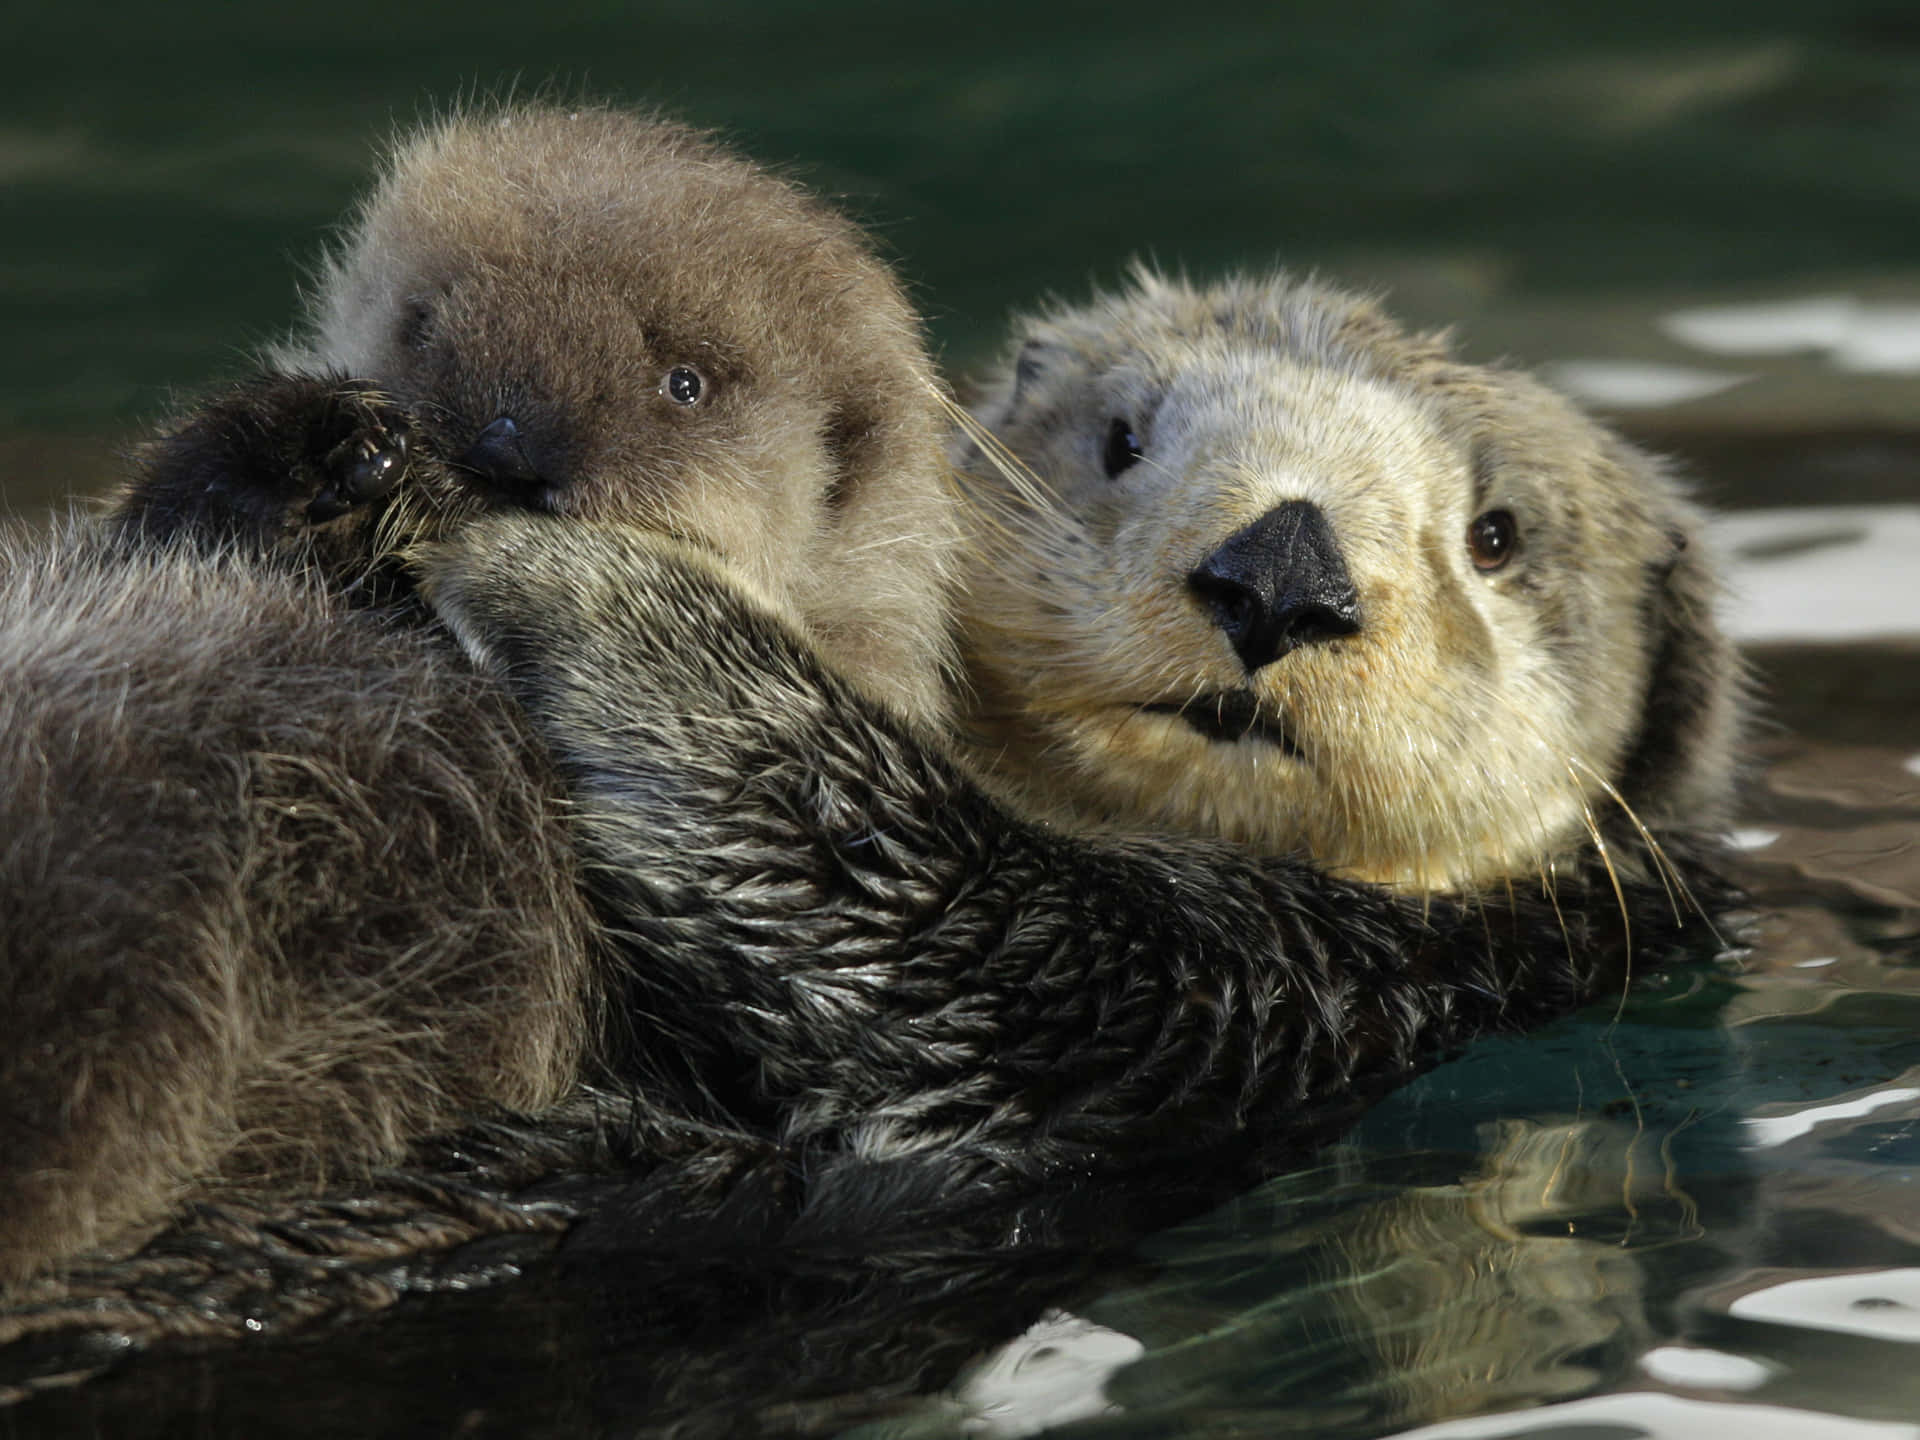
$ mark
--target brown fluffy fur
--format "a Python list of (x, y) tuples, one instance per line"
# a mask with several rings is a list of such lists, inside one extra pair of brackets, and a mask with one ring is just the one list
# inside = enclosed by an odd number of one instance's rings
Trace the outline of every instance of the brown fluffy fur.
[(0, 1050), (0, 1280), (14, 1281), (53, 1257), (159, 1217), (193, 1180), (215, 1171), (303, 1183), (397, 1152), (408, 1138), (490, 1105), (526, 1109), (554, 1101), (577, 1076), (592, 1006), (585, 909), (547, 766), (509, 704), (429, 635), (353, 611), (318, 581), (223, 558), (119, 551), (96, 532), (74, 525), (0, 546), (0, 882), (0, 1003), (11, 1039)]
[[(309, 343), (283, 353), (281, 362), (377, 378), (401, 407), (426, 407), (439, 434), (476, 430), (501, 414), (517, 417), (544, 485), (540, 505), (566, 517), (619, 520), (699, 540), (799, 615), (827, 656), (876, 695), (929, 718), (945, 713), (946, 552), (954, 526), (937, 450), (943, 426), (916, 320), (897, 284), (853, 225), (823, 204), (690, 130), (604, 109), (512, 109), (444, 124), (403, 146), (323, 280)], [(698, 406), (679, 410), (659, 390), (676, 363), (695, 366), (707, 384)]]
[[(1076, 826), (1163, 827), (1218, 834), (1263, 851), (1307, 853), (1352, 876), (1421, 890), (1487, 886), (1550, 867), (1590, 838), (1641, 855), (1639, 828), (1712, 826), (1726, 810), (1742, 689), (1735, 656), (1712, 616), (1716, 582), (1697, 509), (1672, 474), (1522, 372), (1460, 362), (1441, 337), (1405, 333), (1368, 300), (1281, 274), (1195, 286), (1141, 270), (1123, 291), (1021, 323), (1006, 367), (986, 384), (977, 416), (1029, 475), (963, 441), (961, 459), (974, 483), (977, 551), (965, 591), (966, 656), (980, 756), (1001, 779)], [(1278, 505), (1309, 501), (1325, 515), (1360, 602), (1358, 631), (1302, 645), (1249, 672), (1192, 574), (1226, 540)], [(1493, 510), (1514, 515), (1519, 537), (1506, 565), (1481, 573), (1468, 552), (1469, 522)], [(1139, 458), (1109, 476), (1102, 447), (1116, 421), (1139, 441)], [(1230, 699), (1258, 716), (1208, 736), (1186, 721), (1219, 714)], [(1284, 729), (1293, 754), (1261, 737)]]

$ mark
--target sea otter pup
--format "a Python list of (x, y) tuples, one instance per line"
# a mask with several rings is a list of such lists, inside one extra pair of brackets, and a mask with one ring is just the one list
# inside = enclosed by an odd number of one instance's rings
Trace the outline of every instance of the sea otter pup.
[(1369, 300), (1280, 274), (1195, 286), (1142, 270), (1119, 292), (1020, 323), (1007, 365), (985, 385), (976, 416), (992, 434), (959, 444), (974, 496), (976, 553), (962, 593), (975, 754), (1030, 803), (1076, 827), (1166, 828), (1219, 835), (1264, 853), (1309, 853), (1343, 874), (1415, 890), (1459, 891), (1549, 871), (1591, 838), (1625, 864), (1652, 830), (1719, 824), (1728, 798), (1741, 687), (1735, 654), (1712, 616), (1716, 580), (1702, 542), (1702, 516), (1667, 469), (1522, 372), (1460, 362), (1441, 336), (1407, 334)]
[[(370, 558), (445, 532), (486, 509), (517, 508), (581, 519), (615, 519), (683, 536), (726, 557), (744, 582), (787, 603), (842, 672), (905, 711), (937, 721), (949, 699), (948, 571), (957, 530), (939, 444), (946, 427), (913, 310), (854, 224), (822, 203), (689, 129), (608, 109), (517, 107), (457, 117), (401, 144), (318, 281), (305, 332), (271, 357), (279, 371), (210, 404), (153, 449), (119, 508), (122, 522), (151, 537), (190, 533), (296, 548), (334, 581), (382, 592), (391, 564), (366, 581)], [(406, 447), (418, 441), (453, 463), (406, 472)]]
[[(111, 519), (0, 550), (0, 692), (8, 759), (0, 789), (0, 1008), (11, 1018), (0, 1069), (0, 1284), (161, 1212), (189, 1181), (216, 1171), (303, 1178), (393, 1157), (413, 1137), (494, 1105), (533, 1110), (563, 1095), (601, 1051), (603, 983), (551, 772), (514, 709), (416, 617), (391, 552), (499, 507), (648, 524), (720, 556), (857, 686), (905, 715), (936, 717), (947, 703), (946, 574), (954, 531), (931, 368), (901, 289), (847, 219), (690, 130), (606, 110), (521, 107), (454, 118), (403, 144), (316, 294), (310, 338), (282, 358), (313, 373), (271, 373), (210, 403), (149, 450)], [(408, 446), (448, 453), (458, 465), (407, 464)], [(727, 636), (698, 634), (685, 643), (725, 651)]]

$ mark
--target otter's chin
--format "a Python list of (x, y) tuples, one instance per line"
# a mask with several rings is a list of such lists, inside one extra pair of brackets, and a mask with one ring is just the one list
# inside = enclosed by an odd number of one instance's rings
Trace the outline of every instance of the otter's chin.
[(1457, 894), (1537, 873), (1556, 836), (1579, 824), (1577, 797), (1557, 793), (1543, 774), (1509, 792), (1436, 790), (1432, 775), (1413, 772), (1393, 753), (1371, 743), (1371, 736), (1301, 730), (1298, 717), (1261, 706), (1215, 706), (1207, 702), (1129, 706), (1134, 723), (1080, 731), (1080, 763), (1058, 770), (1046, 789), (1083, 823), (1181, 830), (1210, 834), (1265, 855), (1309, 855), (1333, 874), (1414, 894)]

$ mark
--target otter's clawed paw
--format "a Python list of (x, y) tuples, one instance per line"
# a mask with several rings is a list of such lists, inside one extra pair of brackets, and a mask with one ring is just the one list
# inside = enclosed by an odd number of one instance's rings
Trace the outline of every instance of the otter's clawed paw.
[(292, 523), (325, 524), (391, 494), (406, 476), (411, 446), (410, 424), (405, 413), (363, 382), (348, 381), (308, 393), (305, 423), (299, 427), (303, 453), (295, 457), (296, 492), (307, 496)]
[(140, 473), (121, 500), (119, 522), (152, 538), (190, 537), (219, 544), (234, 541), (272, 547), (385, 499), (405, 480), (415, 450), (409, 416), (368, 383), (339, 376), (268, 372), (240, 385), (205, 405), (182, 427), (147, 446)]
[(308, 522), (320, 525), (341, 516), (359, 506), (390, 494), (406, 475), (409, 439), (396, 413), (368, 404), (357, 407), (365, 412), (368, 423), (331, 447), (320, 465), (324, 483), (305, 508)]

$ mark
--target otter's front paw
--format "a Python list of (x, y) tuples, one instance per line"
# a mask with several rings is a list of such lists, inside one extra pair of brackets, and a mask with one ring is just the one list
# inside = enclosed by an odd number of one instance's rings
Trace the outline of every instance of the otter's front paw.
[(507, 674), (608, 662), (607, 652), (645, 624), (633, 608), (648, 609), (645, 577), (653, 564), (652, 546), (669, 543), (619, 527), (509, 512), (483, 516), (462, 525), (447, 538), (413, 546), (406, 559), (421, 594), (479, 667)]
[(405, 414), (367, 394), (342, 395), (321, 431), (320, 443), (342, 429), (346, 433), (321, 457), (314, 473), (319, 485), (306, 507), (306, 520), (317, 525), (337, 518), (362, 505), (388, 496), (406, 475), (410, 439)]
[(537, 712), (561, 707), (602, 710), (611, 724), (644, 716), (711, 713), (717, 708), (760, 708), (758, 690), (779, 681), (790, 695), (796, 663), (786, 656), (796, 642), (771, 608), (714, 556), (670, 537), (618, 525), (512, 513), (483, 516), (462, 525), (449, 538), (413, 547), (407, 561), (420, 592), (478, 666), (499, 673), (525, 708)]
[(234, 539), (268, 544), (341, 518), (390, 495), (407, 474), (410, 444), (409, 419), (371, 384), (338, 377), (267, 373), (204, 405), (179, 429), (146, 447), (140, 470), (120, 499), (119, 521), (149, 537), (193, 536), (218, 541)]

